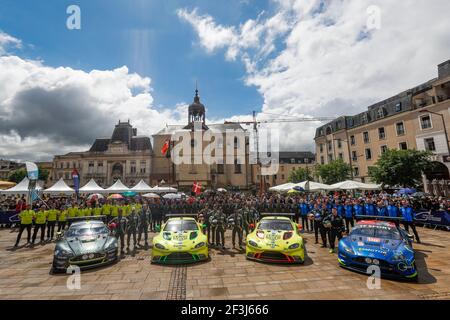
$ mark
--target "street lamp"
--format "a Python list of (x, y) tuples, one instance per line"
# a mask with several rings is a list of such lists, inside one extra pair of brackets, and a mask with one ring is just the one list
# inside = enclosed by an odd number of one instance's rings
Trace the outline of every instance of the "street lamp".
[(446, 143), (448, 150), (448, 154), (450, 154), (450, 148), (449, 141), (448, 137), (447, 130), (444, 117), (443, 114), (438, 113), (431, 111), (424, 109), (426, 110), (420, 110), (419, 113), (428, 113), (436, 115), (441, 117), (441, 118), (443, 125), (445, 135)]

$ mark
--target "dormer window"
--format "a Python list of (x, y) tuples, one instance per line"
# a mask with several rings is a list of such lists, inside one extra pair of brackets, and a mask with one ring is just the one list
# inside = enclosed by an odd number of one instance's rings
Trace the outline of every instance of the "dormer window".
[(379, 108), (377, 111), (377, 119), (383, 118), (385, 115), (385, 109), (383, 108)]

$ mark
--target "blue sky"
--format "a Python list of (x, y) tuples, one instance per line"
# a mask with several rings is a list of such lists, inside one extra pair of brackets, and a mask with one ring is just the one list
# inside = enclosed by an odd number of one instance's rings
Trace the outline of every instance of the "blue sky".
[[(49, 160), (56, 154), (87, 150), (95, 138), (110, 135), (114, 124), (119, 120), (130, 119), (140, 134), (150, 136), (169, 124), (185, 124), (187, 116), (187, 106), (192, 100), (197, 79), (201, 97), (207, 108), (207, 121), (221, 122), (225, 119), (245, 119), (256, 109), (258, 119), (273, 119), (281, 114), (285, 117), (336, 117), (364, 112), (368, 106), (436, 77), (438, 64), (450, 59), (450, 18), (450, 2), (446, 0), (410, 0), (396, 1), (374, 0), (190, 0), (0, 0), (0, 157), (21, 160)], [(315, 129), (324, 123), (316, 121), (266, 125), (281, 132), (280, 149), (287, 151), (314, 150)], [(66, 29), (67, 7), (74, 4), (81, 8), (81, 30)]]
[[(196, 79), (198, 79), (202, 99), (208, 107), (209, 116), (214, 118), (227, 117), (237, 113), (249, 113), (256, 108), (261, 108), (262, 100), (256, 89), (245, 85), (243, 79), (245, 72), (244, 64), (225, 61), (221, 55), (209, 54), (203, 51), (196, 42), (196, 35), (192, 28), (177, 17), (176, 10), (180, 8), (199, 8), (215, 16), (220, 23), (229, 24), (237, 24), (241, 21), (255, 17), (263, 10), (268, 9), (268, 1), (211, 1), (205, 0), (195, 1), (155, 0), (151, 1), (107, 0), (68, 1), (58, 0), (41, 1), (29, 0), (0, 0), (0, 29), (9, 34), (22, 40), (25, 45), (21, 53), (23, 57), (42, 59), (46, 65), (55, 67), (66, 66), (87, 71), (111, 69), (125, 65), (129, 67), (130, 72), (136, 72), (143, 76), (151, 77), (155, 106), (172, 106), (180, 102), (191, 102)], [(82, 26), (81, 30), (68, 30), (65, 26), (67, 16), (66, 9), (69, 4), (80, 5)]]

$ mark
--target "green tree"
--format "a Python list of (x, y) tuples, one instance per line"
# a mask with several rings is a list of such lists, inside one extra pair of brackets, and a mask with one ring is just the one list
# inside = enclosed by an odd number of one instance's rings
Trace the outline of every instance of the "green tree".
[(312, 175), (312, 171), (311, 173), (308, 167), (304, 168), (301, 168), (301, 167), (294, 170), (292, 170), (289, 176), (288, 181), (292, 183), (297, 183), (308, 180), (313, 180)]
[(351, 173), (351, 166), (343, 161), (342, 159), (338, 159), (327, 164), (320, 164), (316, 165), (315, 171), (316, 175), (322, 179), (324, 183), (328, 184), (332, 184), (343, 181), (348, 180)]
[(427, 151), (407, 150), (388, 150), (387, 152), (383, 153), (374, 166), (369, 168), (369, 175), (373, 181), (380, 184), (392, 186), (415, 187), (422, 184), (422, 171), (433, 169), (433, 164), (430, 158), (431, 153)]
[[(8, 180), (12, 182), (18, 183), (24, 179), (27, 175), (26, 169), (25, 168), (21, 168), (11, 172), (8, 176)], [(49, 175), (49, 171), (46, 169), (39, 168), (39, 180), (47, 181)]]

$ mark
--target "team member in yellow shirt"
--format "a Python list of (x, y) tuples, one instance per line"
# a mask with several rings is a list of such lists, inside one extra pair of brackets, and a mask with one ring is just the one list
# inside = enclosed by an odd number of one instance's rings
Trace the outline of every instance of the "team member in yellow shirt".
[(106, 204), (105, 202), (101, 208), (102, 214), (103, 215), (104, 215), (108, 224), (111, 218), (111, 206), (107, 201)]
[(25, 229), (27, 230), (27, 244), (30, 243), (31, 237), (31, 231), (32, 223), (34, 212), (31, 208), (30, 205), (27, 205), (27, 209), (20, 212), (18, 216), (20, 220), (20, 227), (19, 231), (15, 245), (15, 247), (18, 247), (22, 234)]
[(55, 227), (57, 219), (58, 211), (55, 207), (55, 205), (53, 205), (51, 209), (46, 211), (47, 215), (47, 240), (53, 240)]
[(67, 207), (64, 207), (59, 211), (58, 216), (58, 228), (57, 232), (61, 232), (61, 230), (64, 230), (66, 225), (68, 213), (69, 209), (68, 211)]
[(45, 209), (43, 204), (39, 209), (34, 215), (35, 226), (34, 227), (32, 239), (32, 245), (34, 245), (38, 231), (40, 230), (41, 233), (40, 238), (40, 243), (43, 243), (44, 241), (45, 228), (47, 219), (47, 213)]
[(69, 219), (72, 219), (78, 217), (79, 210), (77, 206), (74, 204), (73, 204), (69, 207), (68, 211), (69, 225), (69, 227), (72, 222), (73, 221)]
[(118, 217), (119, 207), (118, 208), (117, 204), (113, 204), (112, 206), (111, 204), (111, 219), (117, 218)]
[(98, 203), (92, 210), (93, 212), (93, 216), (101, 216), (102, 214), (102, 209)]

